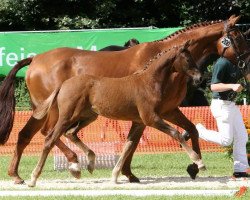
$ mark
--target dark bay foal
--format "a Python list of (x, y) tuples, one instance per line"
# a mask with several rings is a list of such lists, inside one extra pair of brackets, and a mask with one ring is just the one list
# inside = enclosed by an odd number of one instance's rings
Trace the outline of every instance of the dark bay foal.
[[(187, 77), (191, 77), (195, 81), (200, 81), (200, 73), (188, 49), (189, 41), (183, 46), (169, 49), (159, 54), (143, 69), (129, 76), (121, 78), (113, 78), (97, 77), (89, 75), (79, 75), (65, 81), (60, 88), (56, 89), (47, 100), (36, 109), (33, 116), (38, 119), (44, 118), (49, 111), (53, 106), (57, 106), (59, 111), (59, 117), (55, 126), (46, 138), (44, 148), (42, 154), (38, 163), (32, 174), (29, 186), (35, 186), (37, 179), (40, 175), (48, 154), (62, 134), (69, 134), (68, 131), (72, 125), (80, 120), (87, 126), (96, 119), (99, 115), (118, 120), (128, 120), (137, 123), (142, 123), (146, 125), (157, 129), (169, 135), (179, 142), (186, 151), (191, 160), (197, 165), (199, 169), (205, 169), (203, 162), (199, 155), (189, 147), (179, 132), (164, 121), (162, 117), (167, 111), (167, 104), (173, 105), (170, 110), (175, 109), (181, 101), (176, 102), (175, 98), (170, 98), (187, 86)], [(112, 172), (112, 180), (116, 183), (119, 174), (130, 151), (139, 136), (134, 132), (130, 132), (122, 154)], [(174, 82), (173, 76), (180, 76), (182, 77), (179, 83)], [(76, 137), (73, 133), (69, 137)]]

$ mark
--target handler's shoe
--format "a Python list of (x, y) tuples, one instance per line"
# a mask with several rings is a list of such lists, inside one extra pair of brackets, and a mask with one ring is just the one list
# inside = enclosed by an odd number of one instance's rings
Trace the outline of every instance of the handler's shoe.
[(245, 172), (234, 172), (233, 175), (234, 178), (250, 178), (250, 174), (249, 174)]

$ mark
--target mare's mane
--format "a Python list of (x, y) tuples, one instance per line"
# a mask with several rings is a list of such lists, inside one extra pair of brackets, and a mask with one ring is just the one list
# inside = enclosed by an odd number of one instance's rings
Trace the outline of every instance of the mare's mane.
[(196, 28), (205, 27), (211, 25), (217, 24), (222, 22), (224, 20), (215, 20), (217, 21), (202, 22), (195, 24), (194, 24), (183, 29), (181, 29), (173, 33), (162, 39), (153, 41), (154, 42), (159, 42), (167, 40), (172, 38), (173, 37), (185, 32), (192, 30)]

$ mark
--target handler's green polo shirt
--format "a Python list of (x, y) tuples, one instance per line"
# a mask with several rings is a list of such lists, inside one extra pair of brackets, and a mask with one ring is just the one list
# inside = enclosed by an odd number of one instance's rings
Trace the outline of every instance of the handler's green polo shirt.
[[(211, 84), (222, 83), (228, 84), (233, 83), (231, 84), (237, 83), (237, 82), (241, 77), (242, 76), (240, 71), (238, 67), (234, 65), (228, 60), (226, 58), (220, 57), (216, 62), (213, 67), (213, 71), (212, 75)], [(232, 90), (227, 90), (229, 91), (219, 92), (212, 92), (212, 97), (215, 99), (229, 100), (229, 94), (232, 93)]]

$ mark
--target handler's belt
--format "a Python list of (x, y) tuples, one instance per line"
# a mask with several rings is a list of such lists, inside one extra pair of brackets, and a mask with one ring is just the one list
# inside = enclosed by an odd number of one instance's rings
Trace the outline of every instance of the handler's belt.
[(227, 98), (223, 97), (225, 98), (219, 97), (217, 98), (213, 98), (213, 99), (217, 100), (230, 101), (234, 101), (231, 99)]

